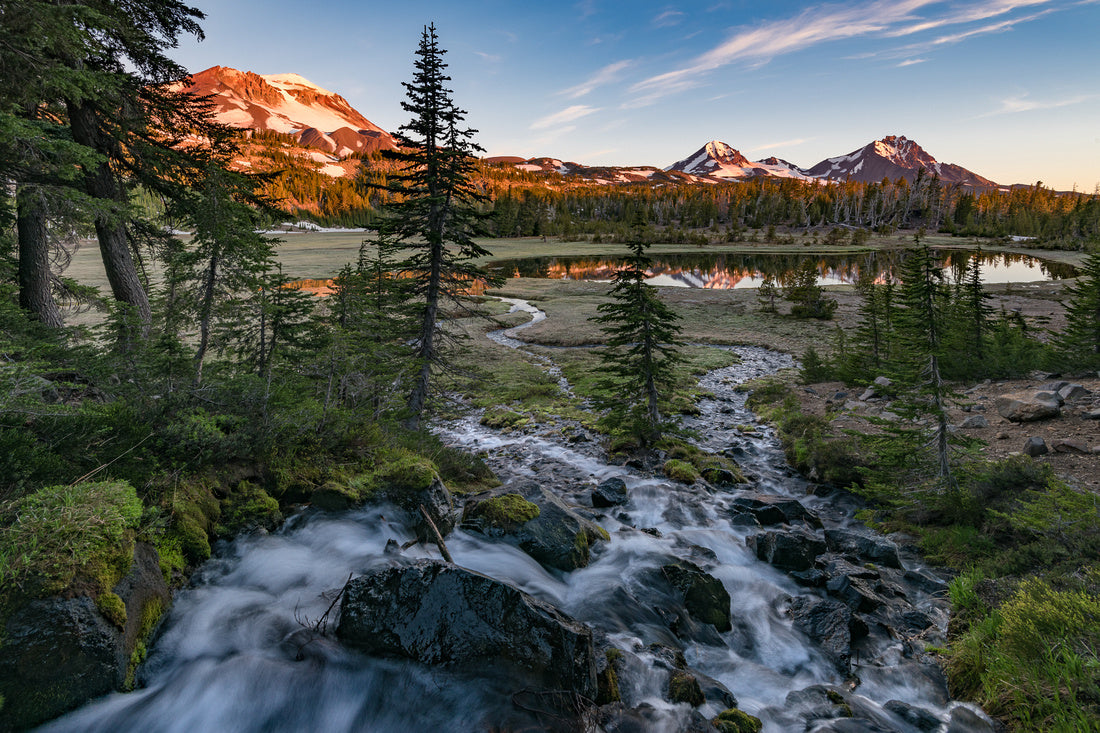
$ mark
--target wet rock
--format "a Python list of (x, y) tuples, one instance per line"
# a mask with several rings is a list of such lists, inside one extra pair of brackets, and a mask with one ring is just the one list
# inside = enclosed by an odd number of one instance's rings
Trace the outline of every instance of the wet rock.
[(762, 722), (757, 718), (732, 707), (723, 711), (711, 721), (715, 729), (722, 733), (759, 733), (762, 729)]
[(712, 467), (703, 469), (701, 474), (704, 479), (713, 486), (724, 487), (734, 486), (740, 483), (744, 483), (744, 476), (739, 476), (734, 472), (724, 468), (718, 468)]
[(0, 693), (6, 699), (0, 713), (0, 729), (8, 730), (29, 728), (120, 687), (124, 679), (128, 655), (120, 642), (121, 632), (98, 612), (93, 600), (85, 596), (73, 598), (50, 598), (31, 602), (14, 613), (6, 622), (3, 653), (0, 657)]
[(692, 563), (684, 560), (662, 566), (661, 571), (665, 578), (681, 595), (684, 606), (692, 617), (701, 622), (711, 624), (721, 633), (732, 629), (730, 610), (731, 598), (721, 582)]
[(673, 670), (670, 675), (668, 689), (668, 700), (674, 703), (687, 703), (695, 707), (702, 705), (707, 701), (697, 680), (691, 673), (684, 670)]
[(947, 584), (942, 580), (925, 571), (911, 570), (906, 570), (902, 577), (908, 583), (914, 586), (919, 590), (929, 594), (940, 594), (947, 588)]
[(1052, 447), (1055, 452), (1063, 453), (1091, 454), (1092, 450), (1086, 442), (1074, 439), (1058, 439), (1052, 442)]
[(873, 721), (861, 718), (844, 718), (832, 722), (822, 728), (814, 729), (819, 733), (897, 733), (896, 729), (892, 727), (887, 727)]
[(789, 524), (797, 520), (805, 521), (814, 526), (820, 526), (820, 521), (817, 516), (796, 499), (780, 496), (761, 494), (753, 494), (735, 497), (731, 502), (731, 514), (742, 513), (750, 513), (763, 527), (778, 524)]
[(628, 501), (627, 487), (623, 479), (615, 477), (604, 480), (591, 491), (591, 502), (594, 507), (601, 508), (623, 505)]
[(434, 561), (421, 561), (410, 565), (385, 567), (351, 580), (345, 592), (337, 635), (343, 641), (369, 653), (403, 656), (428, 664), (484, 663), (516, 674), (523, 684), (549, 690), (568, 690), (594, 699), (596, 692), (596, 662), (591, 629), (549, 605), (507, 584), (456, 566)]
[[(518, 547), (545, 567), (567, 571), (587, 566), (590, 558), (590, 546), (596, 542), (609, 539), (606, 531), (568, 506), (556, 495), (532, 482), (525, 482), (499, 490), (518, 496), (537, 507), (538, 514), (521, 523), (497, 526), (491, 534), (500, 537), (505, 541)], [(463, 525), (488, 534), (486, 530), (471, 521)]]
[(862, 560), (867, 560), (891, 568), (902, 568), (896, 544), (884, 538), (862, 534), (847, 530), (837, 529), (825, 530), (825, 540), (829, 549), (836, 552), (854, 556)]
[(159, 557), (153, 546), (139, 541), (135, 546), (130, 570), (112, 589), (126, 607), (125, 621), (120, 628), (103, 617), (94, 600), (86, 596), (38, 599), (11, 611), (2, 630), (3, 643), (0, 647), (0, 695), (5, 699), (0, 711), (0, 730), (28, 728), (121, 687), (126, 678), (130, 657), (150, 617), (155, 620), (170, 603), (170, 594), (159, 565)]
[(1056, 399), (1039, 399), (1036, 394), (1022, 393), (1010, 393), (997, 397), (995, 404), (998, 412), (1001, 416), (1013, 422), (1032, 422), (1058, 416), (1060, 412), (1060, 405)]
[(958, 426), (963, 429), (981, 429), (989, 427), (989, 422), (983, 415), (974, 415), (967, 418)]
[(1022, 450), (1023, 454), (1033, 457), (1044, 455), (1049, 453), (1049, 449), (1044, 439), (1038, 436), (1032, 436), (1027, 439)]
[(816, 568), (812, 568), (802, 571), (791, 571), (789, 575), (795, 582), (804, 587), (823, 587), (827, 581), (829, 576), (823, 570)]
[(890, 700), (882, 707), (922, 733), (930, 733), (939, 729), (942, 722), (932, 713), (922, 708), (916, 707), (904, 702), (896, 700)]
[(807, 570), (812, 567), (817, 556), (825, 551), (827, 545), (813, 533), (801, 527), (797, 527), (789, 530), (770, 531), (760, 534), (750, 536), (745, 540), (748, 547), (756, 553), (757, 558), (784, 570)]
[(841, 672), (847, 674), (850, 670), (853, 617), (850, 608), (843, 603), (830, 599), (822, 599), (806, 596), (800, 596), (791, 601), (789, 612), (795, 627), (804, 633), (824, 650), (833, 660)]
[(434, 541), (434, 535), (418, 508), (423, 505), (441, 535), (445, 536), (451, 532), (458, 522), (459, 516), (450, 492), (440, 479), (436, 476), (427, 487), (419, 491), (392, 493), (390, 498), (402, 508), (417, 518), (415, 529), (418, 539)]
[(872, 612), (886, 604), (886, 600), (876, 592), (873, 586), (866, 580), (845, 575), (841, 575), (829, 579), (826, 584), (826, 588), (829, 595), (844, 603), (853, 611)]
[(952, 709), (950, 717), (945, 733), (993, 733), (996, 729), (989, 721), (969, 708), (963, 706), (959, 706)]
[(784, 706), (787, 710), (799, 712), (801, 718), (808, 721), (844, 718), (850, 718), (853, 714), (850, 706), (843, 695), (838, 690), (820, 685), (814, 685), (803, 689), (792, 691), (786, 697)]

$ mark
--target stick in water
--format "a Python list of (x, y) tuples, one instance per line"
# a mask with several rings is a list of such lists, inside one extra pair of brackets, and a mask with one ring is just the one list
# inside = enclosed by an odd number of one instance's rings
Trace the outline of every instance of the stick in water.
[(436, 542), (442, 555), (444, 560), (449, 563), (455, 564), (444, 542), (443, 538), (434, 522), (422, 503), (419, 508), (427, 522), (435, 537)]

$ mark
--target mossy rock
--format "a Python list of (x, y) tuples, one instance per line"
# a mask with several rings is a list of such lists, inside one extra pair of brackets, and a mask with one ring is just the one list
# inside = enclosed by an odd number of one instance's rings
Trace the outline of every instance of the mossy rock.
[(541, 511), (538, 505), (528, 501), (518, 494), (509, 493), (469, 504), (462, 521), (479, 522), (484, 530), (495, 529), (507, 531), (512, 530), (529, 521), (538, 517)]
[(2, 505), (0, 524), (0, 578), (4, 578), (5, 594), (17, 589), (26, 597), (43, 597), (59, 593), (80, 577), (90, 582), (100, 592), (107, 591), (129, 569), (134, 545), (134, 534), (141, 520), (143, 506), (131, 484), (119, 481), (106, 481), (44, 488), (32, 494)]
[(680, 459), (669, 459), (663, 466), (663, 472), (669, 478), (675, 481), (687, 484), (695, 483), (699, 477), (699, 475), (692, 464)]
[(426, 457), (401, 449), (394, 452), (379, 461), (371, 475), (370, 480), (380, 491), (390, 498), (395, 499), (428, 489), (436, 478), (437, 474), (434, 464)]
[(346, 483), (335, 481), (327, 481), (324, 485), (314, 490), (309, 499), (313, 506), (326, 511), (342, 511), (356, 506), (361, 500), (361, 492)]
[(682, 594), (684, 606), (692, 617), (703, 623), (713, 624), (719, 632), (731, 631), (731, 598), (720, 580), (708, 574), (696, 565), (686, 561), (679, 561), (665, 565), (660, 569), (668, 582)]
[(670, 675), (668, 691), (668, 699), (674, 703), (687, 703), (695, 707), (705, 704), (705, 696), (695, 676), (683, 670), (673, 670)]
[(490, 408), (485, 411), (480, 421), (482, 425), (498, 430), (522, 428), (528, 424), (530, 420), (528, 416), (512, 410), (504, 408)]
[(617, 666), (622, 658), (622, 652), (618, 649), (612, 648), (605, 651), (606, 666), (597, 674), (597, 694), (596, 701), (597, 705), (604, 705), (621, 701), (621, 692), (619, 687)]
[(712, 722), (715, 728), (722, 733), (758, 733), (762, 730), (763, 724), (759, 719), (735, 708), (731, 708), (720, 713)]
[(220, 522), (215, 526), (216, 534), (222, 536), (232, 536), (244, 530), (260, 527), (267, 529), (273, 529), (281, 523), (283, 518), (277, 501), (258, 485), (250, 481), (241, 481), (222, 501)]
[(96, 606), (106, 619), (120, 629), (124, 628), (126, 624), (127, 618), (126, 606), (122, 599), (115, 593), (108, 591), (99, 594), (95, 599)]

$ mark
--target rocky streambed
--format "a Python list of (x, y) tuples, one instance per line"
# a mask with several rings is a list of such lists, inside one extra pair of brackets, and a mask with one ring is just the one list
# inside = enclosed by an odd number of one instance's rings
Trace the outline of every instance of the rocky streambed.
[(737, 460), (745, 477), (719, 473), (686, 485), (631, 466), (609, 464), (595, 437), (573, 424), (502, 432), (481, 425), (476, 414), (437, 428), (447, 440), (484, 454), (504, 484), (491, 492), (456, 502), (437, 486), (423, 498), (437, 525), (456, 525), (445, 541), (454, 563), (443, 562), (435, 545), (413, 541), (427, 535), (422, 513), (385, 504), (341, 512), (304, 510), (277, 532), (248, 535), (224, 545), (178, 597), (139, 675), (141, 690), (107, 697), (46, 726), (49, 731), (233, 731), (584, 730), (628, 731), (754, 730), (758, 719), (764, 731), (991, 731), (981, 711), (949, 699), (942, 672), (924, 648), (943, 642), (947, 611), (944, 582), (905, 547), (866, 530), (853, 521), (854, 498), (804, 482), (787, 467), (777, 442), (746, 408), (736, 384), (789, 365), (790, 358), (761, 349), (737, 349), (743, 363), (707, 374), (703, 385), (712, 395), (689, 422), (702, 447)]

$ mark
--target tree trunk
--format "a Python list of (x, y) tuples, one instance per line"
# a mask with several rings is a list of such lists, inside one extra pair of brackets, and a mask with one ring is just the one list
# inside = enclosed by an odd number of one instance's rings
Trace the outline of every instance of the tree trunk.
[(40, 195), (32, 189), (21, 189), (17, 196), (17, 221), (19, 256), (18, 261), (19, 306), (30, 312), (39, 322), (51, 327), (61, 327), (63, 323), (60, 312), (52, 296), (50, 285), (51, 275), (49, 261), (49, 249), (45, 214)]
[(441, 285), (441, 273), (443, 250), (443, 245), (437, 242), (431, 244), (429, 279), (425, 295), (425, 302), (419, 342), (418, 354), (421, 364), (407, 403), (410, 414), (405, 423), (405, 427), (411, 430), (417, 430), (428, 397), (432, 364), (435, 360), (435, 329)]
[[(151, 323), (151, 309), (147, 295), (139, 277), (129, 245), (125, 224), (118, 216), (102, 214), (94, 221), (105, 270), (115, 299), (132, 307), (140, 325), (140, 335), (147, 338)], [(111, 152), (99, 130), (96, 120), (96, 112), (92, 106), (86, 103), (76, 104), (69, 101), (68, 106), (73, 137), (75, 141), (105, 155)], [(108, 163), (104, 162), (96, 167), (85, 171), (86, 189), (92, 197), (121, 204), (125, 202), (124, 193)]]

